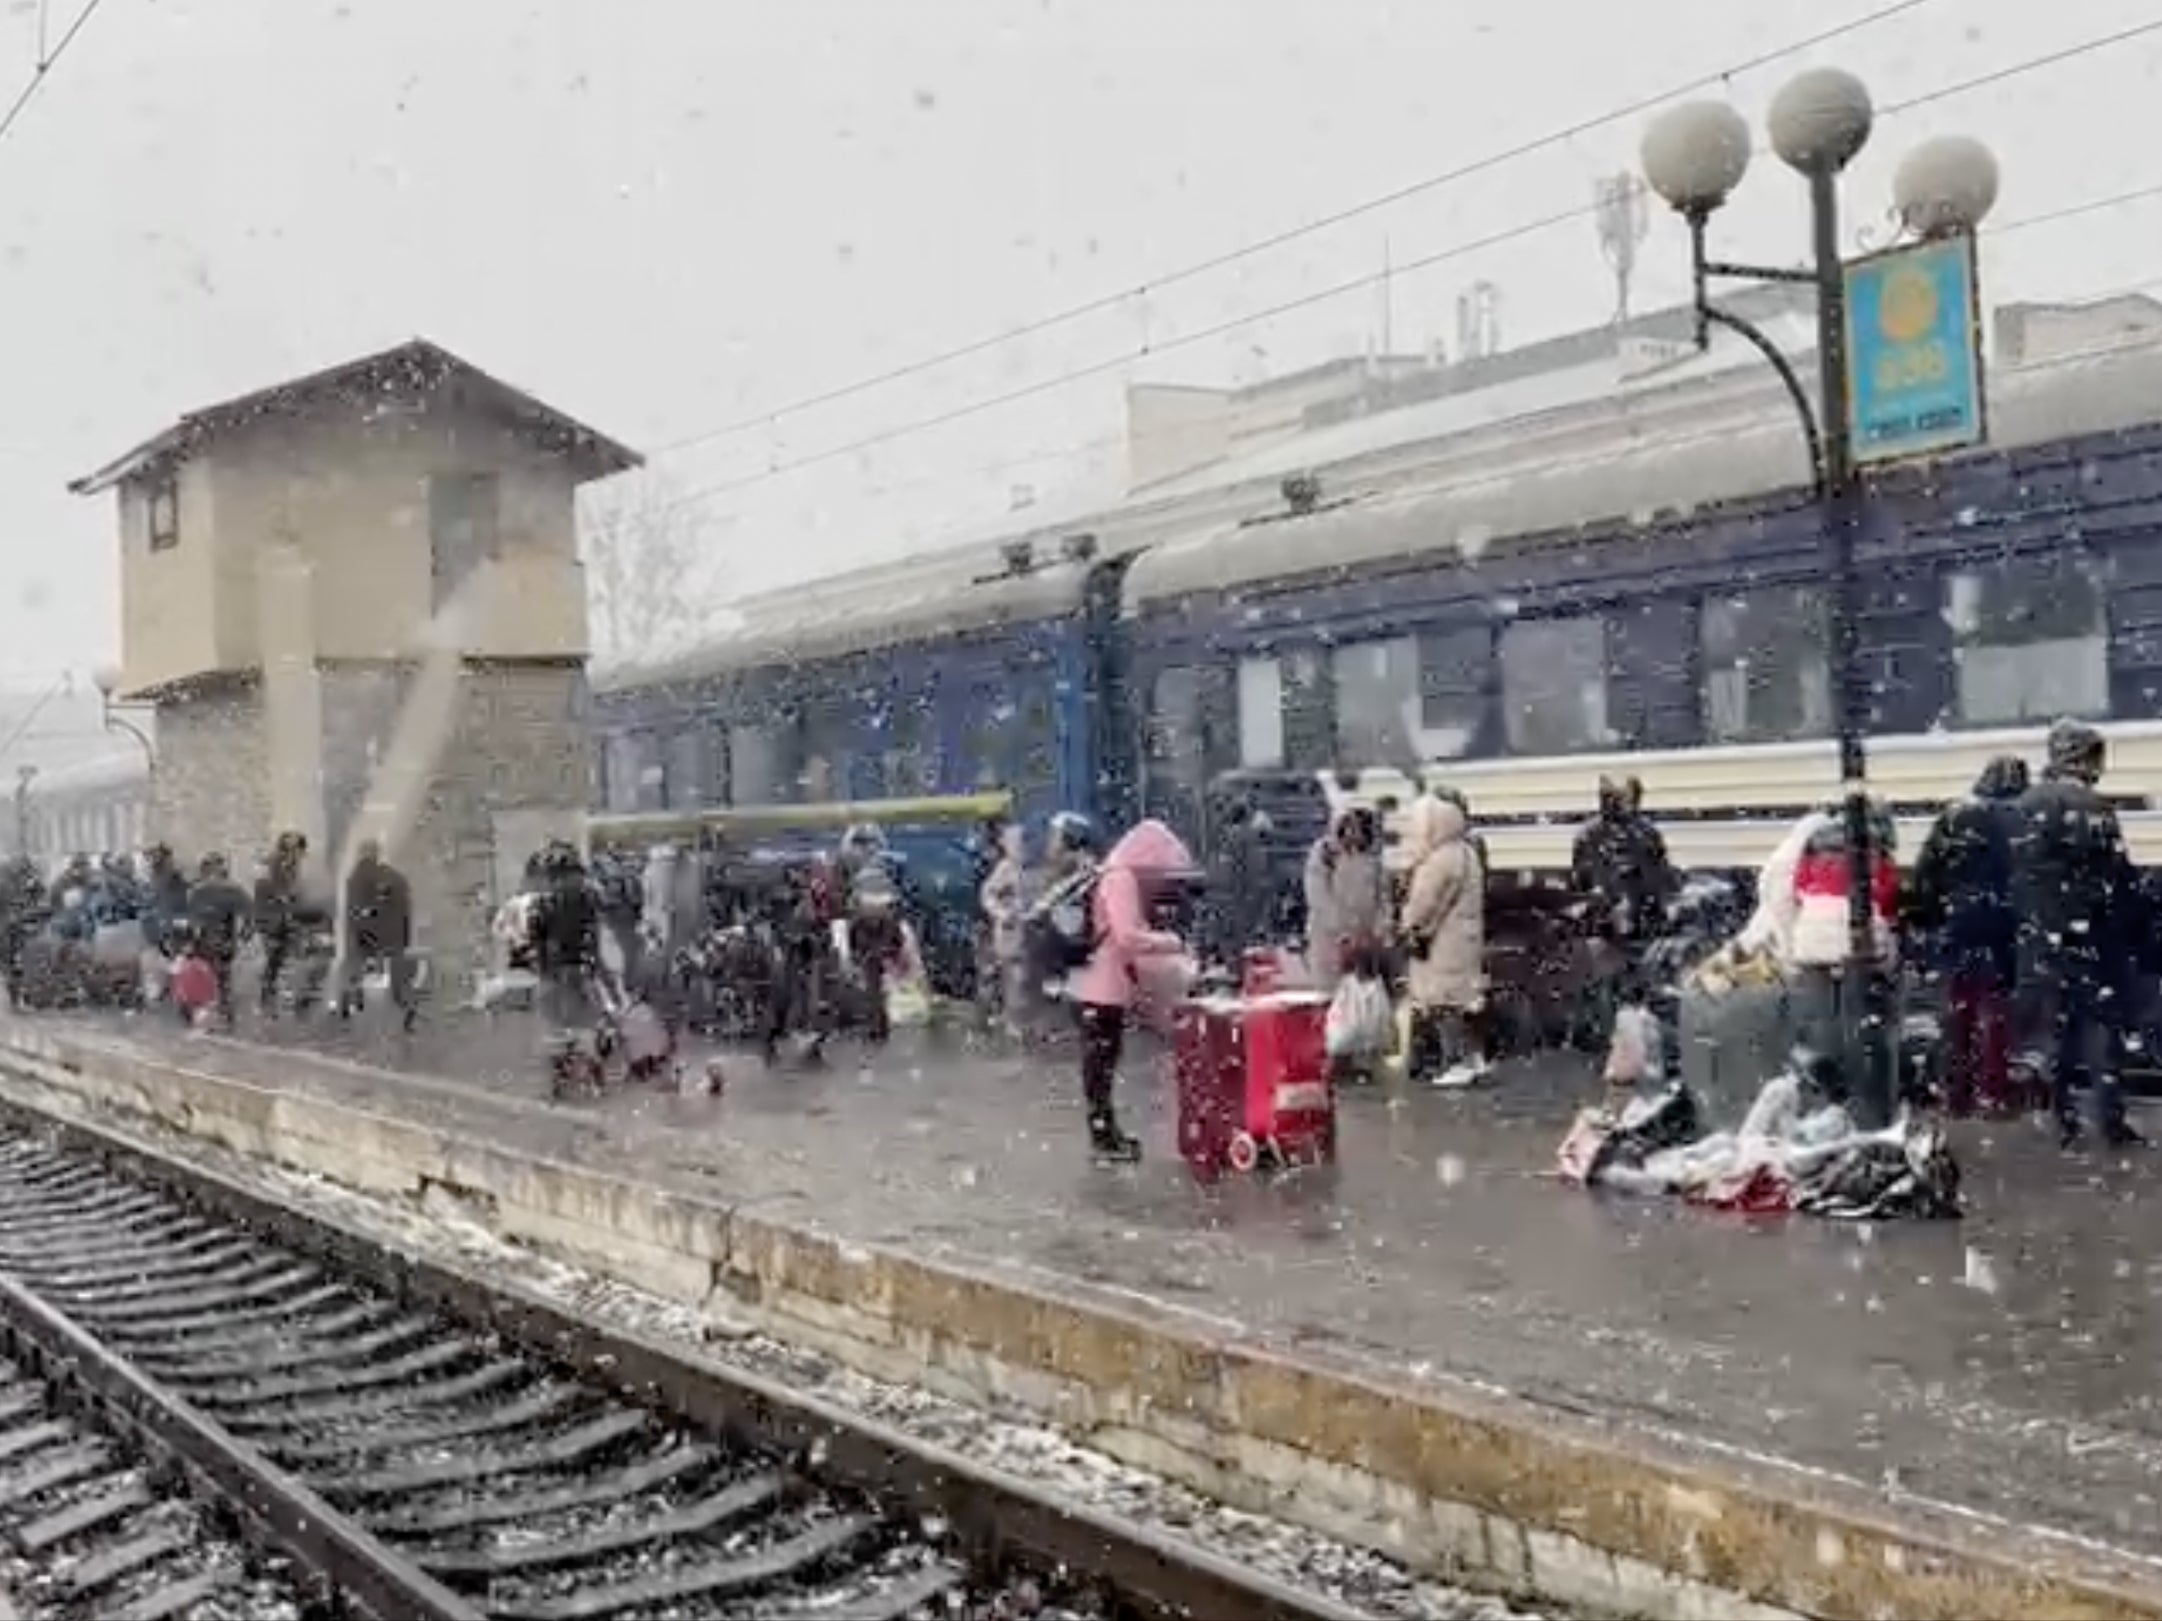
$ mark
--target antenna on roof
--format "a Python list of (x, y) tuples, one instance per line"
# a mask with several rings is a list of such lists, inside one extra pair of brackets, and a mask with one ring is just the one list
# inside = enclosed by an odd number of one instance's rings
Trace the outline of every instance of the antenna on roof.
[(1630, 295), (1638, 249), (1648, 233), (1649, 218), (1646, 185), (1635, 173), (1624, 171), (1595, 181), (1595, 219), (1600, 247), (1613, 272), (1618, 293), (1614, 325), (1625, 326), (1630, 316)]
[(1000, 547), (1000, 554), (1006, 573), (1013, 576), (1026, 575), (1032, 571), (1034, 562), (1033, 548), (1030, 542), (1024, 539), (1007, 542)]

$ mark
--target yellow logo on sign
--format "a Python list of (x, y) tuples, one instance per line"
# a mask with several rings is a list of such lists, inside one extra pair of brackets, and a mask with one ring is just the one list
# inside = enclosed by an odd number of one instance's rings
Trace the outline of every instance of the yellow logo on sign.
[(1891, 343), (1906, 344), (1925, 337), (1933, 331), (1938, 318), (1939, 298), (1934, 278), (1920, 268), (1909, 265), (1896, 268), (1887, 273), (1879, 298), (1878, 323), (1882, 336)]

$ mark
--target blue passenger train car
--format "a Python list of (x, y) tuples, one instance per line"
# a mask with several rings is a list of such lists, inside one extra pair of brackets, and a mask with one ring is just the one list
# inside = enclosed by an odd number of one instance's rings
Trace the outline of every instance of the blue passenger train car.
[[(1499, 870), (1555, 871), (1605, 772), (1636, 774), (1679, 860), (1696, 867), (1754, 867), (1792, 816), (1837, 792), (1822, 525), (1790, 407), (1773, 384), (1684, 370), (1594, 403), (1468, 427), (1465, 407), (1425, 440), (1410, 409), (1401, 439), (1376, 450), (1372, 422), (1297, 447), (1190, 488), (1134, 499), (1030, 540), (883, 567), (741, 605), (739, 623), (694, 656), (619, 675), (599, 692), (603, 808), (615, 812), (1009, 793), (1026, 819), (1074, 807), (1117, 827), (1148, 810), (1206, 846), (1211, 795), (1228, 783), (1278, 802), (1302, 840), (1333, 806), (1406, 800), (1419, 784), (1449, 784), (1468, 795)], [(1964, 791), (1989, 753), (2036, 750), (2046, 721), (2070, 713), (2104, 722), (2136, 852), (2162, 865), (2162, 820), (2143, 810), (2162, 778), (2162, 345), (2149, 340), (1992, 373), (1990, 449), (1871, 476), (1861, 510), (1862, 646), (1873, 691), (1872, 782), (1902, 817), (1904, 853), (1919, 845), (1917, 819)]]
[(1099, 783), (1126, 775), (1123, 728), (1105, 721), (1119, 703), (1118, 559), (1100, 559), (1083, 539), (1047, 556), (1013, 545), (993, 556), (952, 554), (871, 570), (741, 603), (734, 626), (689, 655), (615, 673), (597, 686), (599, 798), (605, 815), (758, 807), (768, 830), (786, 831), (789, 806), (803, 807), (808, 824), (812, 808), (852, 802), (881, 820), (880, 805), (914, 806), (999, 793), (1026, 820), (1040, 821), (1062, 807), (1097, 803)]

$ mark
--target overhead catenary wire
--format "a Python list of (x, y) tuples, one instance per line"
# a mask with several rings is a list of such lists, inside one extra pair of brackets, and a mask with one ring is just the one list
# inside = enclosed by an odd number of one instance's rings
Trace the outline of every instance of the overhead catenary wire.
[[(1023, 468), (1070, 461), (1088, 454), (1177, 439), (1191, 430), (1176, 426), (1157, 430), (1112, 432), (951, 468), (924, 477), (878, 480), (870, 496), (878, 498), (956, 483), (961, 480)], [(1986, 238), (2001, 237), (2162, 198), (2162, 181), (1985, 226), (1981, 234)], [(2076, 297), (2081, 299), (2123, 295), (2154, 290), (2162, 281), (2142, 281)], [(698, 504), (717, 491), (701, 489), (662, 503), (660, 511), (667, 512)], [(1004, 515), (1018, 523), (1027, 521), (1031, 509), (1024, 506)], [(1317, 297), (1334, 296), (1334, 289)], [(1055, 380), (1047, 380), (1045, 387), (1055, 386)]]
[[(1191, 435), (1191, 429), (1181, 424), (1155, 430), (1117, 431), (1013, 453), (915, 478), (877, 480), (873, 495), (882, 497), (900, 492), (948, 485), (960, 479), (1067, 461), (1089, 453), (1175, 440)], [(2038, 213), (1985, 225), (1980, 234), (1986, 239), (1993, 239), (2162, 198), (2162, 180), (2120, 192), (2067, 204)], [(2110, 296), (2147, 290), (2153, 283), (2139, 282), (2110, 290)], [(1008, 514), (1017, 519), (1026, 518), (1028, 507)], [(681, 504), (691, 504), (695, 496), (686, 495)], [(679, 503), (666, 503), (665, 510)]]
[(49, 51), (44, 50), (44, 12), (39, 12), (40, 50), (36, 65), (31, 75), (0, 119), (0, 142), (5, 139), (55, 68), (105, 0), (86, 0), (83, 8)]
[[(1032, 398), (1154, 357), (1372, 287), (1380, 278), (1380, 272), (1367, 272), (1321, 289), (1049, 376), (999, 393), (971, 400), (921, 418), (911, 419), (831, 447), (781, 460), (763, 469), (690, 491), (666, 504), (670, 511), (757, 486), (794, 473)], [(1955, 81), (1882, 110), (1879, 117), (1890, 117), (2122, 45), (2147, 34), (2162, 33), (2162, 18)], [(1407, 275), (1591, 216), (1597, 209), (1596, 202), (1551, 214), (1439, 250), (1391, 268), (1390, 275)]]
[(1409, 183), (1111, 293), (1099, 295), (1020, 324), (834, 387), (801, 396), (657, 446), (650, 453), (657, 457), (734, 436), (970, 358), (1213, 274), (1243, 261), (1567, 143), (1602, 128), (1642, 114), (1682, 96), (1722, 87), (1734, 78), (1912, 12), (1936, 0), (1893, 0), (1871, 12), (1611, 109), (1455, 167)]

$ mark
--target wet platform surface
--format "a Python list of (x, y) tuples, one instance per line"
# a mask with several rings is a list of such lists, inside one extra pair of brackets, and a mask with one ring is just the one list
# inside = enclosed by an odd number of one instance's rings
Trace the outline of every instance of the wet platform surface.
[[(1972, 1214), (1962, 1223), (1852, 1227), (1803, 1218), (1749, 1219), (1571, 1191), (1550, 1178), (1553, 1152), (1574, 1106), (1595, 1089), (1587, 1063), (1567, 1055), (1503, 1066), (1491, 1087), (1468, 1093), (1350, 1091), (1343, 1100), (1340, 1165), (1272, 1181), (1198, 1187), (1175, 1156), (1171, 1089), (1154, 1052), (1130, 1054), (1122, 1086), (1126, 1118), (1148, 1149), (1137, 1169), (1100, 1169), (1087, 1158), (1072, 1055), (994, 1051), (943, 1033), (906, 1033), (875, 1059), (841, 1045), (825, 1070), (767, 1069), (754, 1057), (729, 1057), (719, 1098), (632, 1091), (580, 1106), (547, 1106), (534, 1033), (522, 1017), (456, 1016), (408, 1037), (376, 1024), (242, 1032), (265, 1046), (188, 1036), (161, 1018), (113, 1021), (130, 1036), (188, 1051), (191, 1063), (454, 1125), (476, 1089), (530, 1100), (521, 1147), (798, 1216), (862, 1241), (980, 1256), (1129, 1291), (1252, 1328), (1282, 1343), (1349, 1348), (1564, 1407), (2162, 1556), (2162, 1154), (2065, 1154), (2028, 1122), (1957, 1126)], [(308, 1062), (310, 1051), (445, 1081), (419, 1092), (353, 1067)]]

